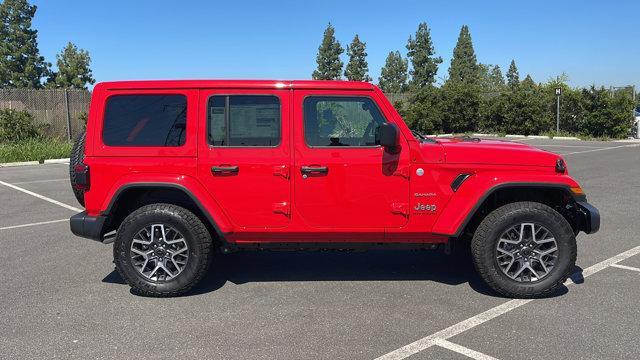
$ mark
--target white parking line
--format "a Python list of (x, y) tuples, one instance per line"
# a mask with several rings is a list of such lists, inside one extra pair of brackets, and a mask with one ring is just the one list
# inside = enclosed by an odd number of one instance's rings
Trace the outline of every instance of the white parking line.
[[(376, 360), (398, 360), (403, 359), (436, 345), (439, 340), (445, 340), (478, 326), (490, 320), (505, 314), (526, 304), (527, 304), (535, 299), (514, 299), (453, 325), (440, 331), (417, 340), (411, 343), (377, 358)], [(640, 245), (631, 249), (593, 265), (583, 270), (581, 274), (577, 272), (574, 276), (588, 277), (606, 268), (635, 255), (640, 254)], [(570, 278), (564, 283), (567, 287), (574, 283)]]
[(576, 148), (608, 148), (604, 146), (599, 146), (579, 145), (564, 145), (544, 144), (534, 144), (531, 146), (538, 147), (557, 147)]
[(628, 266), (617, 264), (613, 264), (609, 266), (611, 266), (617, 268), (633, 271), (640, 272), (640, 268), (639, 268)]
[(612, 149), (627, 148), (636, 147), (640, 146), (640, 144), (633, 144), (631, 145), (625, 145), (610, 147), (601, 148), (588, 150), (582, 151), (573, 152), (561, 154), (561, 155), (565, 156), (566, 155), (570, 155), (577, 154), (594, 152), (599, 151), (614, 150)]
[(0, 185), (3, 185), (13, 189), (27, 194), (43, 200), (47, 201), (51, 203), (65, 208), (77, 212), (83, 211), (82, 209), (68, 205), (58, 201), (36, 193), (14, 185), (1, 181), (0, 180)]
[(41, 225), (57, 223), (63, 222), (67, 222), (70, 220), (68, 219), (61, 219), (59, 220), (45, 221), (26, 224), (16, 225), (12, 226), (0, 227), (0, 231), (5, 230), (34, 226)]
[(491, 356), (487, 355), (457, 344), (451, 342), (447, 340), (442, 339), (438, 339), (434, 341), (436, 345), (447, 349), (463, 355), (473, 359), (480, 360), (498, 360)]
[(11, 183), (14, 185), (30, 184), (37, 183), (55, 182), (58, 181), (69, 181), (69, 178), (61, 178), (59, 179), (55, 179), (37, 180), (27, 181), (17, 182)]

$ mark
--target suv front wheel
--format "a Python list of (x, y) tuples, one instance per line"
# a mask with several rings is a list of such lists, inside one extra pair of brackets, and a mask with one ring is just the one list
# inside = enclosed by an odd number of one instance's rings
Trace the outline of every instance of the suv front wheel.
[(205, 274), (210, 264), (211, 236), (202, 221), (191, 212), (179, 206), (168, 204), (152, 204), (137, 209), (124, 220), (118, 229), (114, 247), (114, 261), (118, 272), (137, 294), (148, 296), (175, 296), (185, 293), (200, 281)]
[(517, 202), (502, 206), (485, 217), (476, 230), (471, 243), (471, 251), (475, 267), (482, 278), (492, 289), (507, 297), (524, 298), (532, 298), (548, 296), (561, 286), (574, 269), (577, 250), (574, 232), (567, 220), (555, 210), (544, 204), (533, 202)]

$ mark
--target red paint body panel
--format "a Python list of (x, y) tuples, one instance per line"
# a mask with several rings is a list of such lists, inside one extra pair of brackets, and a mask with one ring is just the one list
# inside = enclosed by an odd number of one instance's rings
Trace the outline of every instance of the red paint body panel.
[[(99, 83), (94, 89), (88, 123), (85, 163), (91, 168), (91, 188), (85, 195), (87, 213), (93, 216), (104, 214), (120, 189), (137, 184), (160, 183), (176, 184), (190, 192), (215, 222), (227, 241), (233, 243), (295, 242), (442, 243), (457, 232), (474, 208), (490, 190), (501, 184), (535, 183), (577, 187), (577, 183), (567, 175), (554, 172), (558, 155), (525, 145), (498, 141), (468, 141), (441, 139), (431, 142), (418, 142), (379, 88), (367, 83), (340, 81), (184, 80), (180, 81), (132, 81)], [(386, 120), (397, 125), (400, 131), (400, 151), (392, 154), (381, 147), (309, 147), (304, 140), (303, 117), (303, 99), (311, 95), (350, 96), (369, 97), (376, 103)], [(111, 147), (104, 145), (101, 134), (104, 108), (107, 97), (120, 94), (184, 94), (187, 98), (186, 143), (178, 147)], [(275, 95), (281, 100), (281, 142), (275, 147), (214, 147), (207, 143), (207, 101), (211, 95)], [(302, 166), (327, 166), (327, 175), (302, 178)], [(239, 166), (237, 174), (229, 176), (213, 176), (213, 166)], [(450, 184), (459, 174), (472, 174), (455, 193)]]

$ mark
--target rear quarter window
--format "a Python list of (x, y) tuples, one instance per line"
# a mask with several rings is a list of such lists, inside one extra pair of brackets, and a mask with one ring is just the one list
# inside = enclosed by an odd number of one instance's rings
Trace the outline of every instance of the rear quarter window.
[(184, 145), (186, 138), (187, 99), (185, 95), (175, 94), (151, 94), (149, 95), (115, 95), (108, 98), (106, 102), (102, 137), (105, 145), (110, 146), (174, 147)]

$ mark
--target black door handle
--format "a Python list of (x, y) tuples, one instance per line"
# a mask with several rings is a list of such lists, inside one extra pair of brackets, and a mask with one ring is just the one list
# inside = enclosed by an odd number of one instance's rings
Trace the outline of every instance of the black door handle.
[(238, 173), (239, 171), (239, 167), (237, 166), (226, 166), (222, 165), (224, 166), (213, 166), (211, 169), (212, 174), (215, 175), (234, 175)]
[(304, 175), (324, 175), (328, 174), (328, 167), (324, 166), (302, 166), (301, 169), (301, 173)]

